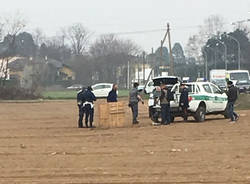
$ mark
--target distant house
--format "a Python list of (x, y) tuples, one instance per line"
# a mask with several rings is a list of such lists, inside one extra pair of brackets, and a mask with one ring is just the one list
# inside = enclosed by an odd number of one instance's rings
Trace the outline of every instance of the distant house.
[(59, 81), (59, 80), (62, 81), (75, 80), (76, 75), (74, 71), (67, 65), (66, 65), (59, 61), (52, 59), (48, 59), (44, 62), (47, 62), (45, 63), (51, 67), (55, 68), (56, 74), (56, 80)]
[(31, 86), (33, 81), (38, 79), (45, 85), (52, 85), (58, 82), (63, 81), (74, 81), (75, 79), (75, 72), (68, 66), (64, 64), (59, 61), (52, 59), (47, 59), (45, 60), (40, 58), (38, 59), (29, 58), (21, 57), (13, 57), (13, 58), (9, 60), (7, 74), (6, 71), (6, 61), (0, 60), (0, 66), (2, 62), (3, 64), (4, 62), (5, 66), (0, 68), (0, 78), (5, 78), (6, 74), (7, 75), (6, 79), (9, 80), (14, 80), (18, 81), (21, 87), (25, 87), (26, 88)]
[[(0, 59), (0, 79), (4, 79), (8, 80), (12, 78), (14, 76), (12, 75), (20, 74), (18, 75), (22, 74), (19, 72), (23, 70), (24, 63), (22, 62), (24, 61), (21, 61), (17, 63), (13, 65), (13, 61), (15, 63), (15, 61), (19, 60), (23, 60), (23, 58), (21, 57), (15, 57), (8, 59), (9, 58)], [(11, 67), (11, 71), (10, 69)]]

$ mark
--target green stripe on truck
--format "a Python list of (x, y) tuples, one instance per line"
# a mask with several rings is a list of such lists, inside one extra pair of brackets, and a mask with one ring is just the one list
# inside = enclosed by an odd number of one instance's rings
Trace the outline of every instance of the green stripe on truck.
[(227, 98), (219, 97), (212, 97), (204, 95), (199, 95), (195, 96), (191, 96), (193, 100), (197, 100), (202, 101), (202, 100), (205, 101), (213, 101), (220, 102), (227, 101)]

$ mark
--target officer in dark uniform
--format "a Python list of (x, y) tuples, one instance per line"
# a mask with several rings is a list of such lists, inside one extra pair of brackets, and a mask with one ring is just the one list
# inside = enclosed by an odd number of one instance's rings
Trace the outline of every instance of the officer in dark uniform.
[(84, 116), (84, 109), (83, 104), (85, 101), (84, 95), (85, 89), (86, 88), (82, 88), (77, 94), (77, 104), (79, 111), (79, 117), (78, 124), (78, 128), (83, 128), (83, 125), (82, 121)]
[(90, 126), (92, 129), (93, 125), (94, 111), (94, 103), (92, 102), (96, 101), (96, 98), (92, 91), (92, 89), (90, 85), (85, 92), (83, 96), (84, 96), (85, 102), (83, 105), (85, 110), (85, 120), (86, 128), (90, 127), (88, 125), (88, 121), (90, 122)]
[(238, 97), (238, 89), (234, 86), (232, 81), (228, 81), (227, 83), (228, 87), (228, 90), (226, 94), (227, 94), (228, 98), (228, 112), (231, 119), (231, 122), (234, 123), (239, 119), (239, 115), (238, 114), (234, 112), (234, 105)]
[(182, 83), (180, 86), (180, 91), (181, 95), (180, 96), (179, 107), (181, 108), (183, 115), (184, 121), (187, 121), (188, 117), (189, 99), (188, 101), (188, 90), (185, 85), (185, 84)]

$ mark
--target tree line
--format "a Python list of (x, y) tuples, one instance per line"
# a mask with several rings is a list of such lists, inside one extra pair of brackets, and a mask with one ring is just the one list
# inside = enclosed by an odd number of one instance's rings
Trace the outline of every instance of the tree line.
[[(49, 37), (39, 28), (29, 31), (26, 30), (27, 22), (20, 14), (12, 16), (4, 17), (0, 20), (0, 56), (3, 62), (7, 64), (11, 57), (20, 56), (32, 58), (34, 62), (38, 60), (45, 60), (48, 58), (54, 59), (71, 67), (76, 74), (76, 78), (75, 83), (80, 83), (86, 85), (98, 82), (108, 82), (119, 83), (123, 88), (128, 84), (127, 73), (129, 72), (133, 73), (133, 66), (128, 72), (128, 60), (132, 66), (143, 62), (142, 53), (144, 52), (141, 47), (131, 40), (127, 39), (120, 39), (117, 35), (111, 34), (100, 35), (94, 42), (92, 41), (93, 33), (81, 23), (77, 23), (61, 28), (55, 36)], [(207, 59), (209, 69), (224, 68), (225, 59), (227, 59), (229, 69), (236, 69), (238, 56), (237, 43), (231, 39), (228, 35), (232, 36), (239, 41), (241, 48), (241, 66), (245, 69), (250, 69), (250, 57), (249, 52), (250, 46), (248, 29), (246, 27), (242, 28), (237, 28), (234, 32), (226, 33), (224, 26), (224, 19), (216, 15), (208, 17), (204, 22), (204, 25), (200, 27), (199, 32), (190, 37), (185, 48), (179, 43), (175, 43), (172, 49), (174, 60), (175, 75), (182, 77), (190, 77), (194, 80), (198, 77), (205, 76), (204, 66)], [(167, 48), (163, 48), (163, 56), (160, 55), (160, 48), (157, 49), (151, 53), (146, 53), (146, 63), (155, 68), (156, 74), (159, 74), (169, 66), (169, 53)], [(223, 54), (225, 49), (220, 42), (227, 44), (227, 55)], [(160, 66), (167, 66), (162, 70)]]

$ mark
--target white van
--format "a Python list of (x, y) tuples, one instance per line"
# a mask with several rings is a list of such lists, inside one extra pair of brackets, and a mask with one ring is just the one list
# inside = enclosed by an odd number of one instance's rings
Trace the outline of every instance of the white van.
[(210, 70), (210, 79), (209, 81), (214, 84), (221, 88), (222, 90), (226, 90), (227, 85), (226, 84), (226, 70), (222, 69), (212, 69), (214, 70)]
[(227, 71), (226, 72), (226, 80), (232, 81), (237, 88), (238, 88), (240, 93), (243, 92), (250, 92), (250, 86), (249, 75), (249, 71), (247, 70), (229, 70)]

